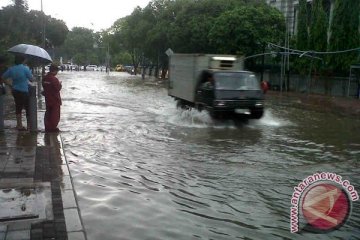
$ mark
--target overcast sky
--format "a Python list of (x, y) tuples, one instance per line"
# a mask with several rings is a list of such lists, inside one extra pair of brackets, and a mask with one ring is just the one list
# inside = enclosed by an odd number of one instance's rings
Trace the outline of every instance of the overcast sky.
[[(138, 6), (144, 8), (151, 0), (94, 0), (58, 0), (60, 1), (52, 0), (42, 0), (43, 5), (43, 9), (46, 15), (51, 15), (51, 17), (63, 20), (70, 30), (75, 26), (90, 28), (97, 31), (108, 28), (118, 19), (131, 14), (134, 9)], [(37, 10), (41, 10), (41, 0), (28, 0), (29, 9)], [(12, 0), (0, 0), (0, 8), (12, 4)]]

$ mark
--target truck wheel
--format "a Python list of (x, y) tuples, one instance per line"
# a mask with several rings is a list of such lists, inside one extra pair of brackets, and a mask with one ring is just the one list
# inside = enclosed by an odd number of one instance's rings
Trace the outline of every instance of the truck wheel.
[(251, 113), (250, 118), (255, 119), (260, 119), (263, 115), (263, 111), (264, 113), (263, 109), (251, 109)]
[(213, 111), (209, 111), (210, 117), (214, 119), (220, 119), (221, 115), (220, 113)]
[(200, 104), (196, 104), (195, 107), (199, 112), (202, 112), (204, 110), (204, 106)]
[(184, 110), (189, 110), (190, 108), (185, 102), (181, 100), (177, 100), (177, 102), (176, 107), (179, 108), (183, 109)]
[(182, 101), (181, 100), (177, 100), (176, 104), (176, 108), (182, 108), (183, 104), (182, 106)]

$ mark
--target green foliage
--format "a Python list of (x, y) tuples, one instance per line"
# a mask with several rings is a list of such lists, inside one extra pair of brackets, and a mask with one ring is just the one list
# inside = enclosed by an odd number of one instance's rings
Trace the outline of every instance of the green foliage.
[(116, 64), (131, 65), (132, 63), (132, 59), (131, 55), (127, 52), (121, 52), (119, 53), (118, 53), (113, 56), (112, 57), (112, 62)]
[[(121, 51), (128, 51), (131, 55), (135, 66), (140, 63), (146, 58), (151, 63), (159, 63), (163, 68), (167, 66), (167, 57), (164, 52), (169, 48), (176, 52), (187, 53), (239, 53), (252, 54), (262, 51), (262, 46), (268, 42), (279, 42), (283, 35), (285, 27), (283, 17), (279, 11), (265, 4), (263, 0), (245, 2), (237, 0), (152, 0), (144, 9), (136, 8), (131, 15), (118, 20), (112, 28), (112, 45)], [(234, 32), (229, 31), (230, 26)]]
[(262, 52), (264, 45), (270, 42), (276, 43), (281, 41), (283, 39), (285, 27), (285, 22), (281, 12), (264, 4), (256, 6), (241, 6), (229, 11), (223, 12), (216, 20), (209, 34), (209, 38), (213, 48), (218, 50), (218, 53), (249, 55), (251, 55)]
[(24, 7), (14, 6), (9, 6), (4, 8), (0, 12), (0, 32), (7, 34), (5, 35), (1, 34), (0, 38), (0, 42), (1, 46), (5, 48), (5, 49), (17, 44), (26, 42), (27, 40), (31, 43), (33, 43), (35, 39), (28, 39), (30, 29), (28, 27), (29, 17), (26, 12)]
[(230, 10), (241, 3), (238, 1), (232, 1), (214, 0), (212, 1), (204, 0), (198, 1), (179, 1), (178, 5), (174, 7), (174, 19), (169, 30), (170, 32), (170, 38), (171, 48), (178, 52), (189, 53), (193, 52), (202, 53), (217, 52), (211, 46), (208, 34), (211, 30), (216, 18), (220, 16), (225, 11)]
[(299, 0), (299, 5), (298, 22), (296, 38), (296, 45), (297, 49), (302, 50), (307, 50), (309, 45), (308, 32), (308, 25), (307, 18), (308, 20), (307, 5), (307, 0)]
[(94, 45), (96, 42), (96, 36), (92, 30), (86, 28), (78, 27), (74, 27), (68, 34), (64, 44), (64, 49), (65, 59), (69, 60), (72, 59), (74, 63), (81, 65), (97, 64), (98, 62), (96, 55), (94, 51)]
[(122, 35), (122, 42), (124, 47), (128, 49), (132, 59), (132, 63), (135, 68), (139, 65), (143, 52), (141, 49), (146, 35), (148, 24), (152, 21), (148, 22), (142, 17), (144, 14), (143, 10), (137, 7), (130, 16), (126, 17), (126, 21), (122, 22), (122, 28), (121, 26), (122, 32), (118, 35)]
[(322, 4), (323, 0), (313, 0), (312, 15), (311, 22), (312, 20), (310, 31), (310, 33), (309, 48), (313, 50), (321, 52), (325, 52), (327, 49), (327, 42), (328, 22), (328, 18), (323, 8)]
[[(296, 39), (296, 48), (299, 50), (308, 50), (309, 48), (309, 30), (308, 15), (307, 4), (307, 0), (299, 0), (299, 6), (298, 21)], [(294, 66), (296, 70), (303, 74), (305, 74), (309, 66), (309, 62), (307, 58), (296, 58), (294, 62)]]
[[(327, 43), (328, 23), (329, 21), (322, 4), (323, 0), (313, 0), (312, 7), (312, 12), (310, 32), (309, 41), (309, 49), (319, 52), (326, 52), (327, 50)], [(314, 62), (314, 66), (316, 70), (321, 72), (322, 71), (324, 66), (322, 61), (315, 60), (317, 61)]]
[(46, 22), (46, 37), (49, 41), (51, 44), (51, 45), (55, 47), (60, 46), (65, 42), (67, 35), (69, 31), (64, 21), (52, 18), (48, 18)]
[[(144, 8), (138, 7), (129, 15), (116, 21), (110, 29), (96, 34), (91, 29), (75, 28), (69, 32), (64, 22), (50, 17), (39, 11), (29, 11), (26, 0), (12, 0), (13, 4), (0, 9), (0, 52), (4, 52), (10, 47), (19, 43), (28, 43), (42, 46), (43, 38), (43, 26), (45, 21), (46, 48), (53, 48), (61, 53), (65, 61), (72, 59), (75, 64), (103, 64), (107, 56), (107, 49), (110, 49), (113, 66), (119, 63), (136, 65), (143, 64), (159, 64), (166, 69), (168, 57), (163, 53), (169, 48), (176, 52), (189, 53), (217, 53), (250, 55), (260, 53), (268, 42), (282, 44), (285, 30), (285, 20), (280, 12), (266, 4), (264, 0), (153, 0)], [(295, 48), (306, 51), (339, 51), (360, 47), (359, 22), (360, 0), (334, 0), (335, 6), (333, 14), (332, 25), (328, 27), (329, 17), (325, 12), (323, 6), (324, 0), (312, 0), (311, 12), (307, 0), (299, 0), (299, 9), (296, 35), (293, 39)], [(353, 52), (327, 56), (327, 67), (335, 71), (346, 72), (350, 64), (360, 61), (360, 52)], [(303, 57), (295, 59), (295, 67), (300, 72), (308, 74), (311, 62), (308, 58)], [(319, 69), (322, 65), (316, 65), (314, 59), (315, 67)], [(328, 37), (328, 28), (330, 32)]]
[(12, 0), (12, 1), (14, 5), (17, 9), (22, 9), (22, 11), (27, 11), (28, 9), (28, 5), (27, 0)]
[[(329, 49), (331, 51), (342, 51), (348, 49), (356, 48), (360, 46), (359, 26), (359, 22), (360, 2), (357, 0), (335, 0), (335, 6), (333, 16), (332, 24), (330, 30), (331, 31)], [(348, 53), (332, 55), (329, 58), (329, 63), (331, 67), (334, 71), (347, 72), (351, 64), (356, 63), (359, 53), (355, 52)]]
[(23, 0), (14, 0), (14, 5), (10, 5), (5, 7), (0, 10), (0, 32), (2, 33), (0, 36), (0, 51), (3, 52), (7, 49), (17, 44), (24, 43), (32, 44), (41, 46), (43, 43), (43, 34), (44, 24), (45, 22), (46, 44), (45, 48), (48, 49), (60, 46), (64, 43), (66, 36), (68, 32), (68, 28), (62, 20), (55, 19), (43, 14), (43, 12), (37, 11), (28, 11), (27, 1)]
[[(334, 52), (333, 54), (319, 55), (324, 61), (313, 60), (314, 66), (316, 71), (337, 72), (337, 74), (347, 74), (350, 65), (356, 62), (359, 57), (359, 53), (355, 51), (351, 52), (337, 53), (342, 51), (357, 48), (360, 46), (359, 20), (360, 4), (359, 0), (338, 0), (334, 1), (335, 6), (333, 12), (331, 26), (329, 26), (329, 17), (325, 12), (323, 6), (324, 0), (313, 0), (311, 11), (311, 23), (306, 23), (309, 16), (307, 12), (306, 0), (299, 0), (298, 29), (296, 39), (296, 45), (297, 49), (306, 51), (327, 52)], [(303, 58), (297, 58), (295, 62), (296, 69), (301, 73), (308, 73), (311, 64), (311, 60)]]

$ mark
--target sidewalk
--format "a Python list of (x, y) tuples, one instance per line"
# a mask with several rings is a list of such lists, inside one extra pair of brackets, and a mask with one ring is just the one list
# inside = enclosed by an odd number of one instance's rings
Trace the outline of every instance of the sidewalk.
[[(18, 131), (13, 127), (14, 121), (10, 120), (5, 120), (5, 130), (0, 135), (0, 240), (40, 240), (55, 239), (86, 240), (86, 235), (83, 226), (73, 186), (68, 164), (65, 157), (60, 134), (53, 133), (49, 134), (40, 132), (36, 133)], [(38, 119), (43, 118), (44, 112), (38, 110)], [(7, 98), (6, 103), (10, 103)]]
[(287, 103), (291, 102), (298, 106), (298, 107), (310, 109), (321, 112), (330, 112), (342, 116), (347, 116), (356, 118), (360, 117), (360, 100), (355, 98), (337, 97), (329, 96), (318, 94), (311, 94), (292, 92), (284, 92), (282, 93), (278, 91), (270, 91), (266, 94), (266, 98), (271, 101), (274, 100), (283, 101)]

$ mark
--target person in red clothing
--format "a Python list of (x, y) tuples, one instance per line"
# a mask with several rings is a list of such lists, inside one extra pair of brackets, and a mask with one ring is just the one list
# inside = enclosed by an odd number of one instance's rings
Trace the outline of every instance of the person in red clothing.
[(267, 81), (265, 80), (264, 79), (261, 83), (261, 88), (264, 94), (266, 94), (266, 93), (269, 89), (269, 85)]
[(43, 94), (45, 97), (46, 110), (44, 119), (45, 131), (48, 132), (59, 132), (58, 125), (60, 118), (60, 107), (62, 103), (60, 93), (62, 87), (61, 83), (56, 76), (59, 70), (59, 66), (52, 64), (49, 69), (49, 71), (45, 77), (44, 77), (42, 85), (44, 90)]

